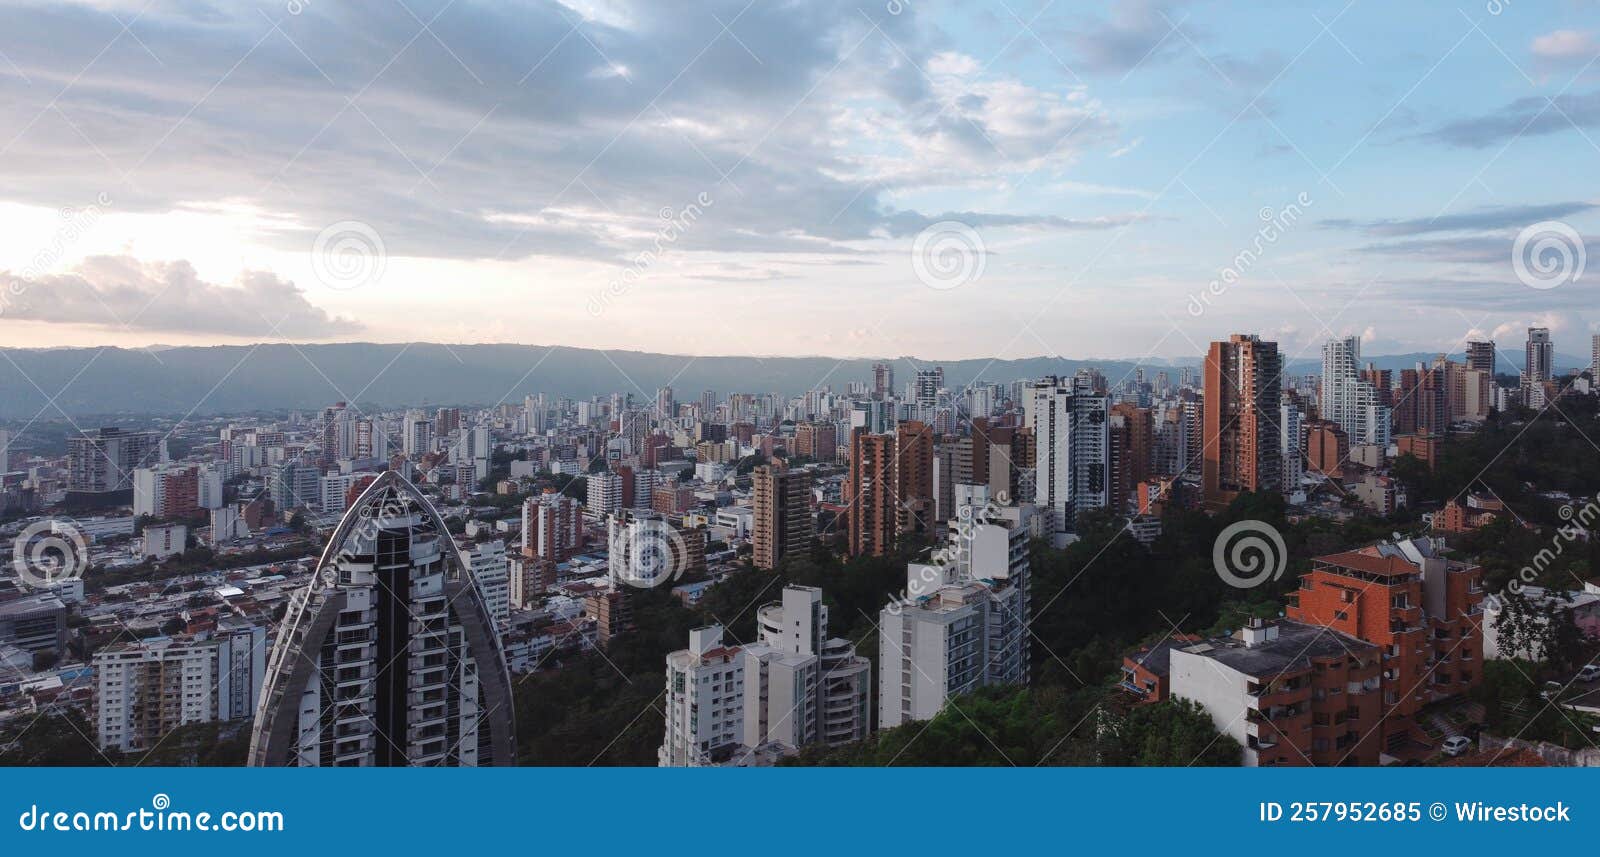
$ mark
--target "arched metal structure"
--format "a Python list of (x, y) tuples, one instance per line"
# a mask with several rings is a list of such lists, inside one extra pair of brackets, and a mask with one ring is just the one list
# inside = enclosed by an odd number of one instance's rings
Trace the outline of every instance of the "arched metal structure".
[(272, 650), (252, 732), (248, 763), (255, 766), (514, 765), (515, 743), (510, 678), (500, 641), (483, 596), (436, 509), (416, 487), (392, 470), (375, 479), (345, 513), (326, 545), (308, 586), (294, 595)]

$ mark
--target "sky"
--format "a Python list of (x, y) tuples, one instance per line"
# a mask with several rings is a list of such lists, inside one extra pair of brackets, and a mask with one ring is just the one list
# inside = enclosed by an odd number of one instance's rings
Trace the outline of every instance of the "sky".
[(1330, 336), (1361, 336), (1366, 355), (1459, 351), (1465, 338), (1488, 336), (1517, 353), (1529, 325), (1551, 327), (1559, 351), (1586, 356), (1600, 317), (1585, 251), (1600, 222), (1600, 10), (1574, 1), (1248, 3), (881, 0), (778, 2), (183, 0), (0, 1), (0, 344), (21, 347), (343, 341), (554, 344), (695, 354), (986, 357), (1192, 358), (1232, 332), (1256, 332), (1307, 358)]

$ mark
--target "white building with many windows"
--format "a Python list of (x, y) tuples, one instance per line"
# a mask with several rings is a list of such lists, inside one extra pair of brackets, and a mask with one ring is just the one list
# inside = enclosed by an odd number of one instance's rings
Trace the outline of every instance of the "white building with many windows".
[(949, 542), (932, 563), (912, 563), (908, 567), (906, 592), (879, 612), (879, 729), (937, 716), (951, 698), (990, 685), (1024, 685), (1031, 679), (1027, 625), (1030, 618), (1028, 542), (1034, 532), (1036, 509), (1031, 505), (1002, 505), (990, 499), (984, 486), (958, 486), (957, 517), (950, 522)]
[(249, 718), (253, 713), (266, 666), (265, 630), (254, 625), (226, 626), (205, 638), (162, 638), (109, 646), (94, 654), (95, 686), (94, 720), (100, 746), (129, 751), (148, 750), (172, 730), (184, 725)]

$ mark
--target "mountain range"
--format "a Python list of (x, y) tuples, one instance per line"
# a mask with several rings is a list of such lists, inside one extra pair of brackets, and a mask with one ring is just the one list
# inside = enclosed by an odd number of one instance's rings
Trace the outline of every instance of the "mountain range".
[[(841, 391), (852, 381), (871, 382), (874, 359), (816, 357), (685, 356), (643, 352), (509, 344), (353, 343), (296, 345), (276, 343), (245, 346), (184, 346), (143, 349), (103, 348), (0, 349), (0, 420), (54, 419), (60, 416), (172, 415), (234, 413), (257, 410), (315, 409), (340, 399), (371, 407), (439, 405), (490, 405), (541, 392), (554, 396), (582, 398), (622, 391), (649, 402), (659, 387), (672, 385), (679, 400), (697, 399), (704, 390), (795, 394), (826, 385)], [(1164, 370), (1179, 375), (1182, 360), (1076, 359), (1041, 357), (1007, 360), (928, 360), (894, 357), (896, 385), (903, 387), (919, 368), (942, 366), (947, 386), (958, 387), (979, 379), (998, 383), (1095, 367), (1115, 383), (1143, 365), (1149, 376)], [(1434, 356), (1420, 353), (1366, 358), (1381, 368), (1399, 370)], [(1318, 373), (1319, 359), (1290, 359), (1286, 372), (1293, 375)], [(1558, 354), (1558, 372), (1589, 361)], [(1499, 372), (1516, 372), (1520, 367), (1501, 363)], [(1197, 372), (1202, 360), (1197, 357), (1189, 366)], [(1520, 359), (1520, 350), (1501, 355)]]

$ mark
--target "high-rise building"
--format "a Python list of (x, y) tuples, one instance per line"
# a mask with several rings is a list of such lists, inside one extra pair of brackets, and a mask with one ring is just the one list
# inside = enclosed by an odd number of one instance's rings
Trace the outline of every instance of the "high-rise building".
[(1390, 442), (1391, 422), (1387, 393), (1360, 371), (1360, 338), (1353, 336), (1326, 342), (1323, 349), (1322, 395), (1319, 411), (1321, 418), (1337, 422), (1351, 438), (1352, 443), (1385, 446)]
[(92, 494), (126, 491), (132, 488), (134, 471), (164, 461), (164, 442), (156, 432), (125, 432), (116, 427), (105, 427), (93, 432), (87, 432), (68, 438), (68, 491)]
[(187, 517), (198, 513), (200, 508), (199, 495), (200, 467), (167, 464), (154, 467), (137, 468), (133, 473), (132, 507), (134, 516), (173, 517)]
[(873, 364), (873, 393), (875, 398), (881, 400), (893, 397), (895, 388), (893, 363), (882, 362)]
[(341, 458), (350, 458), (354, 450), (354, 414), (345, 402), (338, 402), (320, 411), (318, 427), (319, 449), (320, 456), (319, 462), (325, 469)]
[(586, 480), (587, 503), (585, 512), (601, 519), (622, 509), (623, 487), (623, 477), (617, 473), (608, 471), (589, 475)]
[(900, 423), (893, 433), (875, 434), (859, 429), (853, 431), (850, 473), (842, 498), (847, 507), (851, 555), (881, 555), (892, 550), (898, 537), (910, 533), (927, 531), (932, 525), (934, 509), (933, 490), (933, 432), (927, 424), (914, 420)]
[(1530, 407), (1543, 407), (1545, 403), (1544, 385), (1553, 379), (1553, 361), (1554, 357), (1553, 344), (1548, 328), (1529, 328), (1525, 351), (1525, 369), (1521, 378), (1521, 384), (1524, 396), (1524, 404)]
[(728, 760), (741, 745), (744, 733), (744, 663), (738, 647), (724, 645), (722, 626), (712, 625), (691, 630), (688, 649), (668, 653), (666, 658), (665, 731), (663, 743), (658, 752), (658, 765), (662, 767), (692, 767), (709, 765)]
[[(1593, 381), (1600, 382), (1600, 334), (1597, 334), (1592, 337), (1591, 348), (1591, 355), (1590, 374)], [(4, 470), (3, 463), (3, 459), (0, 459), (0, 471)], [(4, 441), (1, 437), (0, 441)]]
[(1492, 380), (1495, 374), (1496, 362), (1496, 351), (1495, 344), (1491, 341), (1480, 341), (1474, 340), (1466, 342), (1466, 367), (1471, 370), (1486, 372)]
[(522, 506), (522, 554), (525, 558), (533, 560), (541, 577), (553, 580), (555, 566), (572, 558), (583, 547), (584, 537), (582, 509), (575, 499), (548, 489), (543, 493), (527, 499)]
[(433, 450), (433, 422), (420, 412), (413, 412), (405, 417), (402, 432), (402, 451), (407, 457), (418, 458)]
[(265, 628), (241, 624), (225, 625), (203, 638), (163, 638), (111, 645), (94, 653), (95, 687), (94, 719), (100, 746), (130, 751), (150, 749), (176, 727), (190, 724), (243, 719), (253, 716), (265, 672), (267, 657)]
[(1287, 494), (1300, 490), (1305, 471), (1305, 443), (1303, 427), (1304, 415), (1297, 400), (1291, 394), (1285, 396), (1280, 404), (1279, 419), (1279, 451), (1283, 461), (1280, 476), (1282, 490)]
[(828, 611), (819, 588), (786, 585), (780, 601), (762, 606), (758, 612), (759, 641), (745, 646), (727, 646), (720, 625), (691, 630), (689, 648), (667, 655), (666, 728), (657, 763), (662, 766), (700, 766), (716, 764), (760, 764), (815, 743), (841, 744), (864, 739), (870, 733), (870, 661), (857, 655), (849, 641), (828, 637)]
[(462, 546), (459, 549), (468, 571), (477, 584), (482, 594), (486, 608), (498, 631), (502, 632), (508, 627), (510, 604), (510, 584), (508, 559), (505, 542), (497, 539), (484, 541)]
[(632, 510), (619, 513), (607, 519), (607, 552), (608, 574), (612, 588), (627, 586), (650, 588), (683, 576), (703, 574), (706, 567), (705, 550), (709, 538), (705, 527), (679, 527), (671, 523), (665, 515), (652, 511)]
[(785, 554), (805, 552), (812, 540), (814, 529), (811, 513), (811, 479), (804, 471), (779, 470), (769, 465), (755, 467), (752, 474), (753, 548), (753, 562), (757, 568), (775, 569)]
[(910, 563), (905, 593), (892, 601), (879, 613), (879, 729), (934, 717), (951, 698), (984, 686), (1026, 684), (1030, 678), (1027, 624), (1030, 619), (1028, 541), (1034, 529), (1035, 506), (999, 504), (980, 486), (962, 486), (958, 505), (966, 508), (949, 525), (949, 542), (932, 563)]
[(1416, 716), (1429, 703), (1463, 694), (1481, 682), (1483, 650), (1480, 604), (1484, 597), (1480, 567), (1441, 556), (1431, 538), (1380, 543), (1341, 553), (1314, 558), (1312, 570), (1303, 577), (1286, 614), (1290, 620), (1326, 627), (1382, 648), (1382, 730), (1384, 751), (1393, 752), (1413, 741), (1429, 743)]
[(1110, 439), (1108, 422), (1109, 398), (1095, 388), (1092, 378), (1081, 373), (1071, 380), (1049, 377), (1035, 383), (1027, 393), (1032, 406), (1027, 409), (1028, 428), (1032, 429), (1036, 443), (1034, 503), (1052, 513), (1055, 532), (1071, 532), (1080, 512), (1107, 507), (1110, 502)]
[(1118, 403), (1111, 406), (1109, 434), (1111, 477), (1110, 507), (1118, 514), (1127, 514), (1136, 503), (1136, 486), (1150, 478), (1154, 451), (1154, 436), (1153, 415), (1151, 410), (1131, 403)]
[(272, 651), (252, 733), (249, 760), (254, 766), (469, 766), (513, 764), (515, 746), (509, 676), (494, 621), (441, 517), (424, 495), (395, 471), (386, 471), (372, 483), (337, 525), (307, 587), (293, 595)]
[(1235, 334), (1227, 341), (1212, 342), (1204, 369), (1204, 414), (1202, 475), (1204, 502), (1213, 509), (1228, 505), (1240, 493), (1254, 491), (1279, 491), (1282, 486), (1281, 430), (1279, 426), (1282, 364), (1276, 343), (1261, 340), (1258, 336)]

